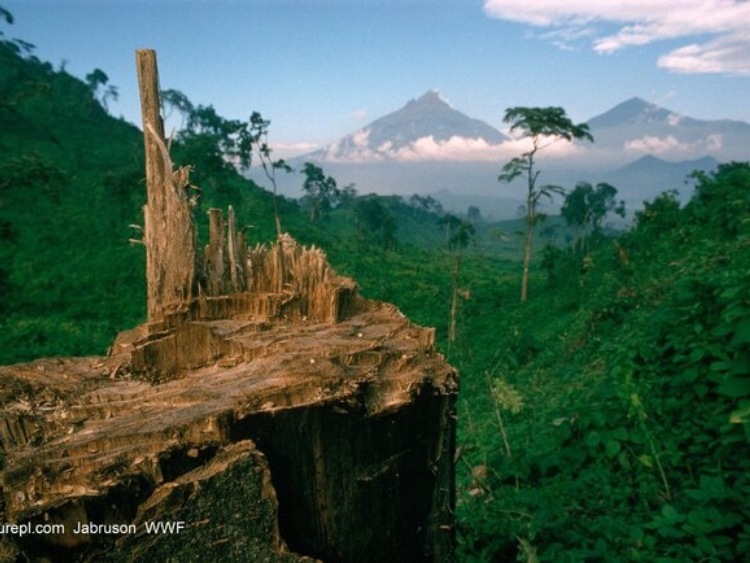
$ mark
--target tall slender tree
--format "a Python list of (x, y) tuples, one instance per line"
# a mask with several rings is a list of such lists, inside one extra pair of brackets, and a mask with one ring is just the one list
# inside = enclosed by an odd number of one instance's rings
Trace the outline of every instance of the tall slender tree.
[(452, 292), (450, 318), (448, 337), (450, 343), (454, 343), (456, 339), (456, 331), (458, 304), (459, 295), (468, 300), (470, 294), (468, 290), (459, 287), (463, 251), (473, 239), (475, 234), (475, 228), (471, 222), (462, 220), (449, 212), (437, 221), (437, 225), (445, 232), (446, 240), (446, 247), (449, 253), (453, 255)]
[(271, 157), (272, 150), (270, 147), (268, 140), (270, 121), (263, 118), (259, 112), (253, 112), (250, 118), (250, 129), (252, 145), (257, 153), (263, 171), (266, 177), (270, 182), (272, 186), (274, 218), (277, 232), (277, 237), (281, 238), (282, 230), (278, 202), (276, 172), (280, 170), (287, 173), (292, 172), (292, 168), (282, 159), (278, 159), (274, 161)]
[(513, 107), (506, 110), (503, 121), (511, 125), (510, 132), (519, 132), (531, 141), (531, 148), (519, 156), (512, 159), (504, 165), (497, 179), (502, 182), (510, 183), (520, 176), (525, 176), (527, 189), (525, 211), (526, 232), (524, 246), (524, 257), (521, 296), (521, 301), (526, 302), (528, 295), (528, 281), (535, 225), (543, 217), (537, 213), (537, 206), (542, 197), (552, 199), (554, 193), (563, 194), (564, 190), (560, 186), (550, 185), (538, 185), (538, 179), (541, 171), (536, 167), (538, 153), (557, 141), (587, 140), (593, 142), (593, 138), (586, 123), (575, 124), (568, 118), (564, 109), (560, 107)]

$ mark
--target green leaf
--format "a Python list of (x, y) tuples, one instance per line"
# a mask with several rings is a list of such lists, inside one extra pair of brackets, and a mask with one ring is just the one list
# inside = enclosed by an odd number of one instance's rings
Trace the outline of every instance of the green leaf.
[(750, 377), (746, 377), (742, 378), (738, 377), (730, 377), (721, 382), (718, 388), (718, 392), (723, 395), (732, 398), (750, 397)]
[(585, 443), (587, 446), (592, 448), (597, 446), (601, 441), (601, 437), (599, 433), (594, 431), (588, 433), (585, 439)]
[(745, 404), (744, 406), (731, 412), (730, 414), (729, 421), (732, 424), (750, 424), (750, 404)]
[(661, 513), (662, 517), (671, 522), (676, 522), (682, 520), (682, 518), (678, 512), (673, 506), (669, 504), (665, 504), (662, 508)]
[(703, 534), (709, 533), (713, 527), (711, 523), (707, 520), (705, 510), (697, 509), (690, 512), (687, 519), (687, 524), (683, 527), (692, 533)]
[(616, 428), (611, 431), (611, 436), (616, 439), (620, 441), (624, 441), (628, 439), (629, 433), (628, 435), (628, 430), (624, 427), (621, 426)]
[(622, 468), (626, 470), (630, 470), (632, 466), (628, 455), (622, 450), (617, 456), (618, 463)]
[(731, 365), (728, 361), (721, 360), (711, 363), (710, 370), (714, 372), (726, 371), (730, 369)]
[(701, 360), (705, 357), (705, 349), (701, 347), (700, 347), (693, 349), (689, 357), (689, 361), (693, 362), (697, 362)]
[(684, 492), (687, 497), (691, 499), (699, 502), (704, 501), (707, 497), (706, 491), (699, 489), (686, 489)]
[(597, 553), (602, 554), (606, 554), (610, 551), (606, 543), (602, 538), (598, 538), (595, 544), (595, 549)]
[(654, 460), (650, 457), (652, 456), (644, 454), (638, 456), (638, 460), (642, 464), (650, 469), (654, 466)]
[(743, 288), (742, 286), (732, 286), (722, 291), (720, 295), (723, 299), (732, 300), (742, 292)]
[(750, 355), (742, 354), (738, 354), (734, 359), (732, 363), (731, 373), (744, 375), (745, 374), (750, 374)]
[(615, 456), (621, 450), (620, 442), (616, 440), (607, 440), (605, 444), (606, 454), (611, 458)]
[(735, 334), (732, 340), (732, 344), (735, 345), (746, 344), (750, 343), (750, 317), (746, 317), (739, 321), (735, 329)]

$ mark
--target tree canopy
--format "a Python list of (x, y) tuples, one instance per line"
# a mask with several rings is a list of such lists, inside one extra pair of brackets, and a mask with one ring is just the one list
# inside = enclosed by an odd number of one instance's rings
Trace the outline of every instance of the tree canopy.
[(624, 218), (625, 212), (625, 205), (623, 201), (616, 201), (617, 189), (608, 183), (598, 183), (595, 189), (589, 182), (579, 182), (571, 192), (567, 194), (561, 209), (561, 215), (567, 224), (573, 228), (574, 234), (573, 246), (575, 250), (586, 251), (588, 239), (593, 235), (600, 234), (602, 221), (611, 212)]
[(550, 106), (552, 107), (511, 107), (506, 110), (503, 121), (511, 125), (510, 132), (520, 131), (524, 137), (538, 138), (543, 137), (549, 137), (571, 141), (575, 139), (593, 141), (587, 123), (574, 124), (568, 117), (562, 107)]
[(305, 177), (303, 184), (302, 189), (305, 194), (305, 198), (308, 209), (311, 222), (318, 221), (322, 216), (326, 214), (338, 203), (340, 195), (340, 191), (334, 178), (330, 176), (326, 176), (322, 168), (310, 162), (305, 162), (302, 171)]

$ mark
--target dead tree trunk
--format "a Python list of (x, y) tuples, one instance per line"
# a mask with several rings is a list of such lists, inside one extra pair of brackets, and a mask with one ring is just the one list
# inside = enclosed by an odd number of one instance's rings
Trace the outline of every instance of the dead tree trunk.
[(226, 293), (224, 281), (225, 265), (225, 247), (224, 240), (225, 226), (223, 218), (223, 212), (219, 209), (210, 209), (208, 213), (209, 215), (209, 244), (205, 246), (204, 255), (204, 269), (206, 277), (206, 291), (209, 296), (218, 296)]
[(228, 212), (227, 251), (229, 263), (229, 293), (240, 293), (244, 291), (245, 287), (245, 266), (247, 251), (246, 244), (243, 232), (237, 232), (236, 219), (233, 207), (229, 205)]
[(160, 113), (158, 74), (155, 50), (137, 50), (136, 57), (142, 112), (146, 166), (147, 203), (144, 209), (144, 241), (147, 253), (147, 317), (150, 324), (163, 320), (165, 312), (179, 308), (192, 298), (195, 275), (196, 245), (194, 224), (187, 190), (189, 185), (189, 167), (184, 167), (174, 171), (165, 143), (163, 124)]

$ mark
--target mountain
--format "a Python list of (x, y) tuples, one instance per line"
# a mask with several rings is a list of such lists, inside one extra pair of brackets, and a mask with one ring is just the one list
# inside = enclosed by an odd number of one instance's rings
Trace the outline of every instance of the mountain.
[(372, 122), (361, 129), (322, 149), (302, 158), (326, 162), (355, 162), (445, 160), (463, 160), (474, 152), (503, 143), (508, 138), (498, 130), (485, 122), (470, 117), (451, 107), (434, 89), (416, 99), (412, 99), (402, 108)]
[(622, 174), (650, 176), (667, 174), (676, 172), (687, 175), (695, 170), (702, 170), (706, 171), (713, 170), (717, 167), (719, 163), (715, 158), (708, 156), (695, 160), (675, 162), (671, 162), (648, 155), (620, 168), (613, 172), (615, 174)]
[[(434, 89), (397, 110), (336, 141), (321, 149), (293, 160), (311, 160), (323, 163), (352, 164), (438, 162), (504, 162), (519, 152), (516, 143), (488, 123), (468, 116), (450, 106)], [(700, 120), (685, 116), (637, 97), (621, 103), (604, 113), (587, 120), (595, 142), (578, 144), (578, 150), (555, 156), (555, 168), (611, 170), (648, 155), (671, 161), (691, 161), (709, 155), (721, 162), (750, 159), (750, 124), (732, 120)]]
[[(658, 123), (667, 123), (685, 119), (667, 109), (663, 108), (637, 97), (634, 97), (621, 103), (604, 113), (591, 119), (587, 123), (591, 129), (602, 129), (612, 127), (618, 127), (630, 124), (644, 125)], [(688, 118), (687, 118), (691, 123), (696, 121)]]
[[(709, 154), (720, 161), (747, 160), (750, 156), (750, 124), (733, 120), (699, 120), (682, 115), (636, 97), (619, 104), (608, 111), (591, 119), (587, 122), (596, 142), (592, 150), (599, 155), (598, 160), (612, 164), (624, 165), (629, 160), (637, 160), (638, 156), (649, 155), (673, 161), (694, 160)], [(618, 153), (620, 153), (620, 162), (616, 164)]]
[(681, 201), (686, 202), (692, 194), (694, 182), (688, 177), (693, 171), (713, 172), (718, 167), (719, 161), (709, 155), (699, 159), (676, 162), (670, 162), (653, 156), (647, 155), (606, 175), (606, 181), (619, 188), (628, 199), (629, 208), (639, 204), (645, 199), (649, 199), (660, 192), (673, 189), (677, 190)]

